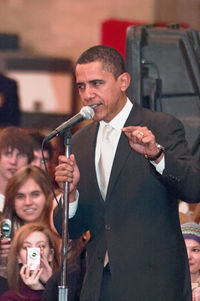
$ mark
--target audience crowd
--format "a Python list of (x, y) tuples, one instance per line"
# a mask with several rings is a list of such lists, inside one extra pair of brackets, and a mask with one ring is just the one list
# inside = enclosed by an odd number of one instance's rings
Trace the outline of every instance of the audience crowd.
[[(54, 180), (54, 174), (55, 158), (64, 151), (60, 149), (55, 149), (50, 142), (44, 144), (42, 150), (42, 143), (45, 136), (40, 130), (26, 130), (16, 126), (8, 126), (0, 129), (0, 236), (0, 300), (4, 301), (9, 300), (27, 300), (31, 301), (48, 300), (54, 300), (58, 299), (58, 287), (60, 283), (61, 271), (61, 239), (56, 230), (53, 223), (53, 211), (57, 204), (57, 198), (59, 198), (61, 192)], [(86, 269), (86, 253), (85, 246), (90, 237), (90, 233), (86, 233), (75, 240), (70, 240), (67, 249), (67, 286), (69, 290), (69, 301), (79, 301), (80, 293), (82, 283)], [(40, 265), (33, 271), (27, 264), (27, 248), (40, 248)]]

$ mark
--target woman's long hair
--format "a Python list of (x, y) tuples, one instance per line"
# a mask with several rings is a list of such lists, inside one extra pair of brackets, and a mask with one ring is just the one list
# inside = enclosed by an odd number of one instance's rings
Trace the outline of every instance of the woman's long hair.
[(11, 246), (10, 252), (8, 258), (8, 281), (10, 289), (11, 289), (19, 293), (19, 289), (22, 282), (20, 275), (20, 271), (21, 265), (17, 263), (18, 256), (20, 251), (23, 246), (24, 241), (31, 233), (36, 232), (40, 232), (44, 234), (47, 238), (49, 243), (49, 247), (53, 250), (53, 259), (51, 263), (50, 264), (52, 268), (52, 272), (54, 273), (59, 267), (60, 259), (59, 251), (57, 247), (56, 241), (54, 233), (50, 230), (50, 228), (43, 224), (39, 223), (29, 223), (27, 224), (22, 226), (16, 233), (12, 241)]
[(7, 218), (11, 220), (12, 224), (12, 235), (13, 237), (17, 229), (25, 223), (25, 222), (18, 217), (15, 210), (15, 198), (21, 186), (25, 184), (31, 177), (35, 182), (41, 189), (44, 194), (46, 200), (40, 217), (39, 218), (38, 222), (41, 222), (49, 226), (50, 224), (50, 214), (52, 207), (52, 198), (50, 198), (51, 190), (51, 186), (47, 174), (43, 170), (38, 167), (30, 165), (26, 165), (26, 166), (19, 169), (9, 180), (6, 188), (5, 195), (5, 202), (3, 211), (2, 218), (3, 219)]

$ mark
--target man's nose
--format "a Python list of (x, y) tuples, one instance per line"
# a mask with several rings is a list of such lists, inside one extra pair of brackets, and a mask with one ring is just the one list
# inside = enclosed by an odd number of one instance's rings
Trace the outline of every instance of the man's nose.
[(10, 156), (10, 161), (12, 164), (16, 164), (17, 162), (17, 155), (16, 154), (12, 154), (11, 158)]
[(84, 95), (83, 96), (84, 100), (88, 100), (92, 99), (95, 95), (93, 88), (89, 86), (86, 86), (84, 92), (83, 91)]

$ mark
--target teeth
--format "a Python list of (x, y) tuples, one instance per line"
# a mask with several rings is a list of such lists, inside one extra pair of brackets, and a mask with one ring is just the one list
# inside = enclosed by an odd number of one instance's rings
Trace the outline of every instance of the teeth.
[(26, 209), (23, 211), (27, 212), (31, 212), (35, 210), (36, 209), (31, 209), (33, 208), (29, 209)]
[(97, 107), (99, 105), (95, 104), (91, 106), (93, 109)]

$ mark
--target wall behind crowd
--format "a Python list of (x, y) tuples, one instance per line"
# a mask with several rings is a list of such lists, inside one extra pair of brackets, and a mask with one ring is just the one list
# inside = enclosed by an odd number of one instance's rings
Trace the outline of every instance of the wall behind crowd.
[(5, 0), (0, 2), (0, 13), (1, 19), (0, 32), (15, 33), (19, 34), (22, 47), (28, 49), (34, 53), (59, 57), (67, 57), (70, 59), (75, 60), (83, 50), (95, 44), (100, 43), (101, 37), (101, 23), (107, 19), (114, 18), (149, 23), (159, 22), (174, 23), (185, 23), (196, 29), (200, 29), (200, 0), (167, 0), (169, 1), (161, 0), (103, 0), (99, 1), (95, 0), (67, 0)]
[[(55, 58), (67, 58), (72, 64), (82, 52), (89, 47), (101, 43), (105, 29), (104, 25), (106, 21), (112, 19), (117, 20), (121, 20), (123, 24), (123, 29), (119, 30), (114, 27), (113, 34), (120, 40), (125, 40), (125, 23), (146, 24), (158, 23), (165, 24), (177, 23), (181, 24), (185, 24), (194, 29), (200, 30), (200, 0), (137, 0), (103, 0), (99, 1), (95, 0), (67, 0), (0, 0), (0, 14), (1, 20), (0, 33), (15, 34), (19, 35), (20, 49), (29, 55), (44, 56)], [(23, 106), (24, 101), (20, 94), (20, 107), (23, 112), (20, 124), (26, 127), (41, 127), (39, 126), (55, 128), (62, 122), (66, 120), (66, 113), (61, 114), (56, 111), (52, 114), (47, 111), (45, 106), (33, 108), (33, 112), (29, 113)], [(79, 110), (79, 105), (74, 101), (73, 86), (72, 88), (66, 83), (64, 92), (69, 90), (72, 95), (68, 102), (72, 103), (71, 111), (67, 113), (67, 117), (69, 117)], [(48, 108), (49, 106), (49, 97), (45, 92), (45, 96), (48, 100)], [(31, 100), (25, 99), (27, 105)], [(38, 84), (36, 89), (33, 87), (38, 93)], [(31, 93), (31, 98), (36, 97)], [(35, 103), (33, 98), (30, 103)], [(110, 43), (109, 46), (117, 46)], [(11, 73), (7, 75), (13, 78)], [(19, 83), (18, 78), (14, 78)], [(45, 98), (42, 103), (46, 103)], [(48, 90), (45, 88), (43, 92)], [(22, 89), (20, 86), (20, 93)]]

